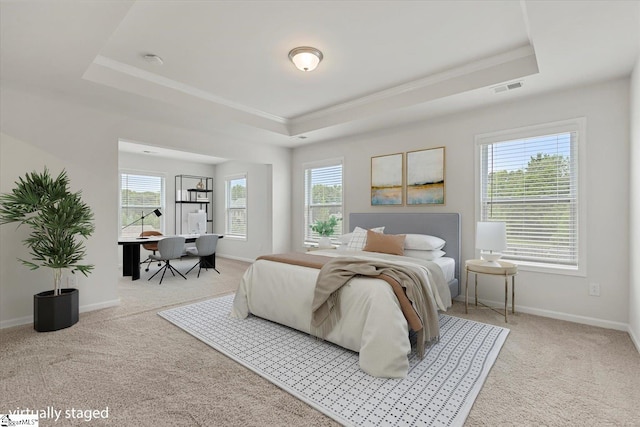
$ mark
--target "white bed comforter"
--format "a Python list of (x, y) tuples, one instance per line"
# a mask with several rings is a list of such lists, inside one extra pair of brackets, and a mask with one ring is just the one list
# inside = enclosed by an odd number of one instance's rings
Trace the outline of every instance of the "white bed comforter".
[[(411, 350), (407, 322), (391, 287), (382, 279), (356, 277), (342, 287), (340, 297), (341, 319), (325, 339), (331, 342), (359, 353), (360, 368), (368, 374), (379, 377), (398, 378), (405, 377), (408, 371), (408, 355)], [(244, 274), (234, 300), (231, 316), (237, 318), (246, 318), (249, 313), (293, 328), (306, 333), (310, 333), (311, 309), (318, 269), (263, 260), (258, 260), (252, 264)], [(435, 264), (412, 258), (367, 252), (325, 250), (314, 252), (314, 255), (332, 256), (346, 256), (370, 259), (379, 259), (418, 267), (429, 283), (439, 309), (444, 311), (451, 306), (450, 291), (446, 283), (440, 286), (435, 286), (428, 268), (439, 268)]]

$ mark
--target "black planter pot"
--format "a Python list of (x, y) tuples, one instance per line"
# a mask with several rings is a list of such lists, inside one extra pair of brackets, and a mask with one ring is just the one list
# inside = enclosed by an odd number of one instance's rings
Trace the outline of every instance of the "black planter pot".
[(78, 322), (79, 318), (79, 293), (78, 289), (70, 288), (61, 289), (60, 295), (53, 295), (53, 291), (47, 291), (34, 295), (34, 329), (39, 332), (46, 332), (60, 330), (71, 326)]

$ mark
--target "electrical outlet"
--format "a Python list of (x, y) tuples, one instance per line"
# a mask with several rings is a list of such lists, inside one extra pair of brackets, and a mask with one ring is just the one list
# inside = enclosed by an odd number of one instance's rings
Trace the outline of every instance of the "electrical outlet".
[(600, 296), (600, 284), (595, 282), (590, 282), (589, 285), (589, 295), (592, 296)]

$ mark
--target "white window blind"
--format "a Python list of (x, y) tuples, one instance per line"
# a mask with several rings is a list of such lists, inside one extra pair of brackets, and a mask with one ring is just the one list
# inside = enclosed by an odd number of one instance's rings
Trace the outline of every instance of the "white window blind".
[[(305, 203), (304, 210), (304, 236), (305, 242), (317, 242), (320, 236), (309, 227), (318, 220), (326, 220), (333, 216), (341, 220), (343, 216), (343, 168), (341, 160), (332, 160), (327, 162), (305, 165), (304, 180), (305, 195), (304, 196)], [(334, 227), (334, 237), (342, 234), (343, 226), (343, 222), (338, 220), (338, 224)]]
[(225, 178), (226, 188), (226, 228), (225, 233), (229, 236), (243, 238), (247, 238), (247, 178), (246, 174)]
[(140, 220), (142, 216), (150, 213), (157, 209), (164, 213), (164, 177), (156, 175), (148, 175), (129, 173), (120, 173), (120, 232), (122, 237), (138, 237), (143, 230), (143, 225), (145, 231), (155, 230), (164, 233), (164, 222), (162, 217), (151, 214)]
[(539, 133), (534, 136), (480, 144), (480, 221), (505, 221), (507, 230), (507, 250), (503, 252), (503, 258), (551, 267), (578, 269), (579, 255), (578, 132), (573, 130), (550, 133)]

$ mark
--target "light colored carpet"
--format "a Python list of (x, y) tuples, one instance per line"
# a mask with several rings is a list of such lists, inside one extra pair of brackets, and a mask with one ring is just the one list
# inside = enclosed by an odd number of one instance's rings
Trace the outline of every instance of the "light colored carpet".
[(365, 373), (358, 367), (358, 354), (306, 334), (254, 316), (242, 320), (229, 317), (233, 302), (233, 294), (162, 311), (157, 314), (235, 360), (344, 425), (353, 426), (462, 426), (508, 334), (509, 329), (440, 314), (440, 341), (427, 349), (424, 359), (420, 360), (414, 351), (409, 358), (409, 372), (404, 379), (376, 378)]
[[(63, 419), (43, 426), (260, 426), (331, 426), (337, 423), (276, 386), (157, 316), (159, 310), (233, 292), (248, 264), (218, 258), (220, 274), (204, 271), (199, 280), (191, 273), (187, 279), (166, 277), (162, 285), (142, 279), (134, 282), (124, 278), (120, 282), (122, 306), (81, 314), (79, 323), (68, 329), (50, 333), (37, 333), (28, 325), (0, 330), (0, 412), (14, 408), (99, 409), (109, 408), (109, 419), (88, 422), (78, 419)], [(499, 314), (485, 309), (473, 309), (465, 316), (463, 304), (455, 303), (449, 314), (509, 328), (510, 333), (466, 421), (466, 426), (639, 426), (640, 420), (640, 356), (626, 333), (522, 314), (511, 315), (507, 326)], [(185, 272), (192, 263), (186, 262), (178, 268)]]

